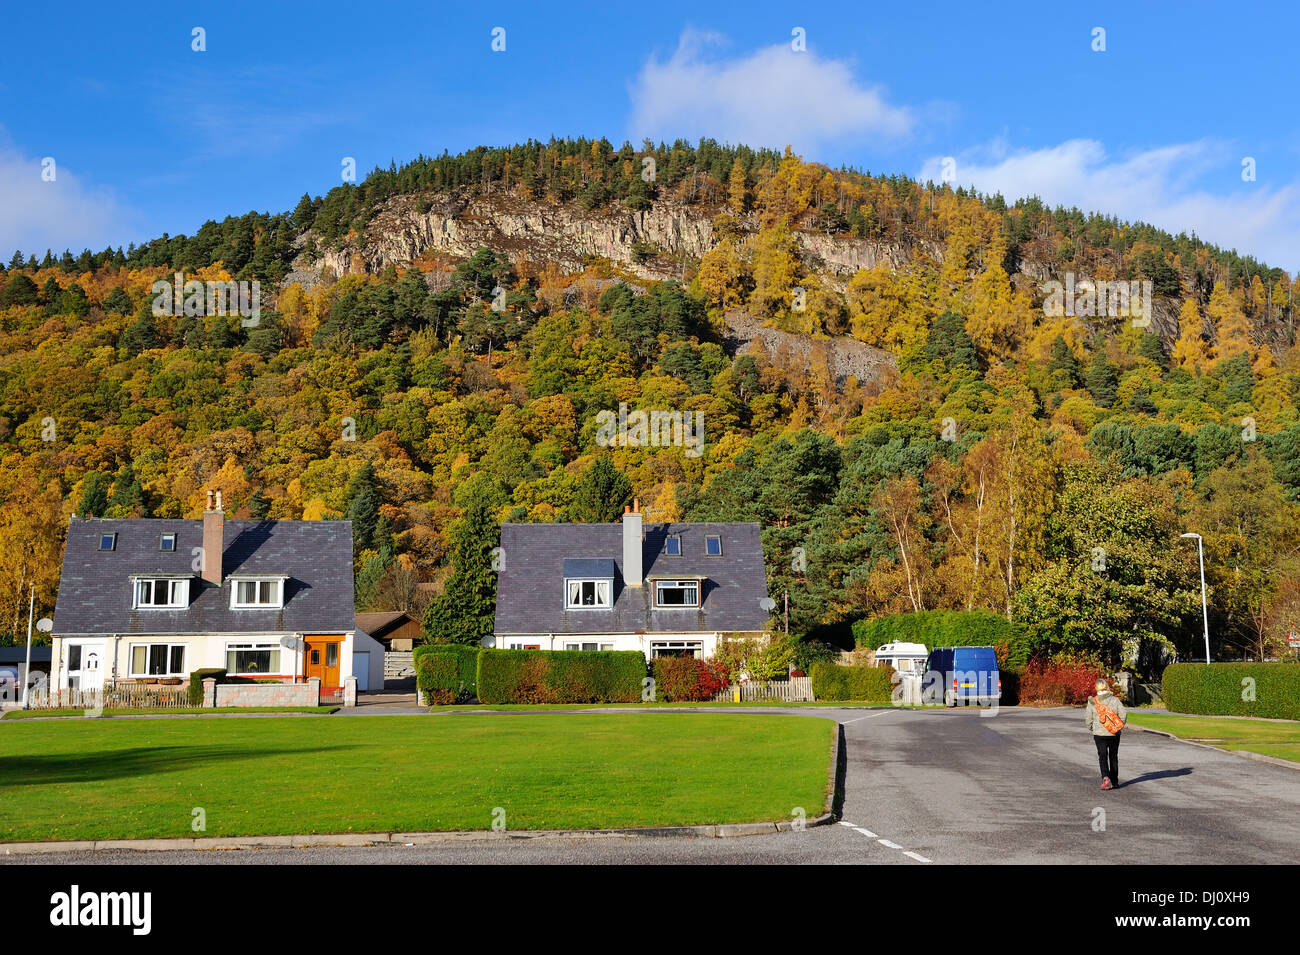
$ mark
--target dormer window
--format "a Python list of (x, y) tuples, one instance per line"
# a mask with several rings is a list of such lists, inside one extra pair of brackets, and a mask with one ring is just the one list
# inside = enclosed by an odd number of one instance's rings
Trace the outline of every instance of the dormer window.
[(661, 580), (655, 582), (655, 602), (658, 607), (683, 607), (694, 608), (699, 606), (700, 581), (695, 578), (685, 580)]
[(721, 537), (718, 535), (707, 535), (705, 539), (706, 541), (706, 555), (711, 556), (722, 556), (722, 548)]
[(283, 578), (267, 578), (245, 579), (234, 578), (232, 582), (232, 608), (237, 609), (264, 608), (278, 608), (282, 606), (283, 586)]
[(667, 536), (665, 540), (664, 552), (666, 556), (680, 556), (682, 552), (681, 547), (681, 538), (677, 535)]
[(115, 550), (116, 533), (106, 533), (100, 535), (99, 545), (98, 549), (101, 551), (111, 551)]
[(607, 579), (587, 580), (566, 579), (566, 609), (607, 609), (611, 607), (612, 581)]
[(160, 551), (165, 552), (174, 552), (176, 548), (176, 533), (163, 533), (160, 537)]
[(134, 582), (134, 597), (133, 608), (138, 609), (178, 609), (188, 606), (189, 582), (188, 578), (137, 578)]

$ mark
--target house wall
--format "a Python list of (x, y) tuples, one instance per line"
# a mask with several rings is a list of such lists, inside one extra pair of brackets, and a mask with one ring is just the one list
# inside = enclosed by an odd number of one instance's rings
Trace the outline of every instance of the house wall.
[[(100, 646), (104, 663), (101, 669), (101, 682), (130, 679), (130, 654), (132, 645), (152, 643), (182, 644), (186, 646), (185, 679), (193, 670), (226, 667), (227, 643), (266, 642), (279, 642), (286, 637), (301, 636), (290, 633), (184, 635), (171, 634), (137, 635), (104, 635), (87, 637), (55, 636), (52, 641), (51, 688), (64, 687), (68, 645), (75, 643)], [(289, 681), (295, 676), (302, 679), (304, 667), (304, 649), (301, 642), (296, 650), (281, 646), (278, 672), (257, 675), (267, 678), (279, 677)], [(345, 637), (340, 648), (340, 683), (353, 674), (352, 654), (356, 642), (354, 631), (341, 631)], [(373, 681), (377, 657), (380, 684), (383, 676), (382, 648), (376, 644), (378, 652), (372, 651), (370, 664)]]
[(368, 688), (367, 692), (372, 693), (380, 691), (384, 688), (385, 673), (384, 646), (364, 632), (357, 630), (354, 635), (354, 649), (358, 651), (369, 651)]
[[(720, 641), (733, 635), (713, 632), (683, 631), (679, 632), (587, 634), (495, 634), (495, 647), (505, 649), (517, 645), (548, 650), (564, 651), (566, 643), (594, 643), (598, 645), (612, 644), (612, 649), (618, 651), (639, 650), (650, 660), (654, 644), (661, 642), (678, 641), (698, 641), (702, 643), (702, 656), (706, 658), (715, 656)], [(757, 633), (743, 636), (765, 636)]]

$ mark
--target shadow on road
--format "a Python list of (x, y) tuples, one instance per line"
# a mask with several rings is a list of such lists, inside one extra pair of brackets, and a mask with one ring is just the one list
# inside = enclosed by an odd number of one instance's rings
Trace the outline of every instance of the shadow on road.
[(1121, 783), (1119, 788), (1126, 788), (1139, 783), (1174, 777), (1179, 777), (1188, 775), (1192, 773), (1192, 769), (1189, 767), (1174, 770), (1170, 770), (1148, 773), (1128, 780)]

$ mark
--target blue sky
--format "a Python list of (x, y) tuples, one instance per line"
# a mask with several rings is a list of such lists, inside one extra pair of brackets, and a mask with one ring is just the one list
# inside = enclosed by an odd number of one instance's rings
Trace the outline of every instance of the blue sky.
[[(958, 183), (1151, 221), (1174, 232), (1185, 230), (1295, 272), (1300, 266), (1300, 128), (1295, 111), (1300, 5), (1181, 3), (1026, 3), (798, 4), (757, 1), (740, 4), (674, 3), (389, 5), (337, 3), (138, 4), (126, 11), (102, 4), (61, 7), (57, 20), (35, 3), (9, 8), (0, 69), (0, 256), (137, 242), (163, 233), (192, 233), (207, 218), (292, 208), (304, 190), (320, 195), (339, 183), (342, 157), (355, 157), (359, 172), (414, 156), (554, 136), (606, 136), (614, 142), (700, 137), (794, 149), (810, 160), (939, 179), (948, 157)], [(491, 50), (494, 27), (505, 27), (505, 52)], [(194, 27), (205, 29), (206, 51), (191, 50)], [(53, 183), (40, 177), (46, 156), (56, 163)], [(803, 28), (806, 50), (791, 49), (794, 28)], [(1092, 50), (1096, 27), (1105, 29), (1105, 52)], [(1255, 180), (1241, 178), (1246, 157), (1254, 160)]]

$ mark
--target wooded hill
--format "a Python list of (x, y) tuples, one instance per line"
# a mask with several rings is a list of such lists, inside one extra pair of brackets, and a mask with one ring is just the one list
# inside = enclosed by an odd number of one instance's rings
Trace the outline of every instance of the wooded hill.
[[(848, 620), (908, 609), (983, 607), (1012, 615), (1031, 631), (1042, 652), (1159, 658), (1159, 647), (1189, 653), (1199, 635), (1199, 580), (1186, 529), (1205, 534), (1217, 652), (1270, 655), (1299, 618), (1300, 356), (1295, 346), (1297, 280), (1246, 256), (1106, 216), (805, 163), (793, 155), (703, 143), (614, 148), (606, 141), (571, 140), (416, 159), (275, 215), (254, 213), (119, 251), (14, 256), (0, 280), (0, 631), (23, 632), (28, 583), (51, 609), (67, 514), (196, 516), (204, 487), (219, 486), (237, 515), (355, 520), (359, 608), (419, 606), (425, 579), (474, 621), (490, 617), (492, 582), (485, 558), (499, 520), (612, 520), (634, 493), (647, 503), (648, 519), (762, 520), (773, 596), (790, 592), (792, 632), (824, 637)], [(260, 322), (245, 328), (237, 316), (153, 315), (151, 285), (180, 271), (196, 280), (264, 282)], [(705, 449), (599, 447), (596, 415), (620, 405), (704, 413)], [(1045, 315), (1043, 282), (1152, 282), (1155, 308), (1149, 327), (1123, 316)], [(845, 339), (889, 353), (870, 375), (837, 374), (833, 347)], [(788, 335), (783, 346), (735, 353), (726, 315)]]

